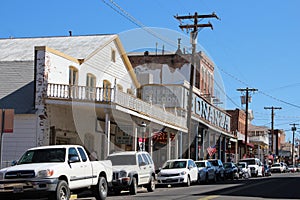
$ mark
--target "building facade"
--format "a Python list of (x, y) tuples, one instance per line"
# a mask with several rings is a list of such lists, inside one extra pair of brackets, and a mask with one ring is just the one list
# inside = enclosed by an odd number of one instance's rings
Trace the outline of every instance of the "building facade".
[[(141, 84), (141, 88), (138, 92), (142, 100), (161, 107), (164, 109), (184, 118), (188, 118), (188, 110), (189, 92), (193, 91), (191, 114), (191, 133), (183, 133), (183, 141), (180, 145), (183, 149), (181, 157), (190, 157), (196, 160), (201, 159), (214, 158), (218, 158), (223, 161), (227, 161), (228, 149), (228, 145), (231, 140), (236, 141), (236, 136), (230, 132), (230, 115), (215, 105), (213, 104), (214, 88), (214, 67), (212, 61), (202, 52), (198, 52), (195, 60), (194, 83), (192, 91), (189, 85), (191, 65), (191, 55), (183, 53), (179, 48), (175, 53), (165, 53), (161, 54), (145, 52), (141, 52), (131, 53), (128, 55), (132, 65)], [(210, 147), (216, 148), (217, 152), (213, 155), (209, 155), (207, 149)]]
[[(128, 57), (117, 35), (95, 35), (91, 36), (81, 36), (5, 39), (1, 39), (0, 60), (1, 73), (0, 78), (1, 82), (0, 91), (1, 96), (0, 103), (0, 108), (14, 108), (15, 112), (14, 130), (12, 134), (4, 134), (1, 166), (6, 166), (13, 160), (17, 160), (27, 148), (38, 146), (57, 144), (79, 144), (84, 146), (99, 159), (105, 159), (111, 152), (131, 150), (147, 150), (152, 156), (158, 169), (167, 159), (190, 157), (196, 160), (207, 158), (218, 158), (223, 161), (227, 160), (229, 142), (235, 140), (236, 136), (230, 132), (231, 116), (213, 103), (213, 63), (201, 51), (198, 55), (196, 65), (195, 82), (193, 89), (191, 112), (191, 130), (189, 135), (187, 119), (189, 91), (190, 55), (167, 55), (152, 57), (158, 62), (152, 62), (145, 67), (144, 63), (138, 63), (134, 61), (132, 56)], [(208, 155), (207, 147), (214, 147), (217, 152), (212, 155)]]

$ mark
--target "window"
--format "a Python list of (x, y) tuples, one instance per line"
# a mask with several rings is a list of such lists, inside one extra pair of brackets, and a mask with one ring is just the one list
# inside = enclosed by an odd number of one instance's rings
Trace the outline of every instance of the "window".
[(133, 95), (133, 93), (132, 89), (128, 88), (127, 91), (127, 93)]
[(103, 83), (103, 100), (106, 101), (110, 101), (111, 99), (111, 84), (108, 80), (104, 80)]
[(111, 51), (111, 60), (112, 62), (116, 62), (116, 52), (113, 48)]
[(143, 161), (144, 163), (142, 156), (140, 155), (138, 155), (138, 162), (139, 166), (142, 165)]
[(86, 91), (86, 95), (87, 99), (95, 99), (96, 79), (96, 77), (92, 74), (87, 74), (86, 85), (87, 86)]
[(82, 148), (78, 148), (78, 150), (82, 159), (83, 162), (86, 162), (87, 161), (87, 157), (83, 149)]
[(119, 84), (117, 84), (117, 87), (118, 91), (123, 91), (123, 86)]
[(146, 157), (147, 155), (149, 162), (150, 160), (150, 164), (153, 164), (153, 161), (149, 154), (146, 154)]
[(78, 71), (75, 67), (71, 66), (69, 68), (69, 85), (78, 85)]
[(68, 155), (68, 159), (72, 158), (72, 157), (76, 156), (80, 157), (79, 156), (75, 148), (70, 148), (69, 151)]
[(142, 154), (142, 156), (146, 164), (150, 164), (150, 162), (145, 154)]
[(69, 93), (69, 97), (73, 98), (77, 98), (78, 96), (78, 70), (74, 67), (70, 66), (69, 69), (69, 82), (70, 88)]

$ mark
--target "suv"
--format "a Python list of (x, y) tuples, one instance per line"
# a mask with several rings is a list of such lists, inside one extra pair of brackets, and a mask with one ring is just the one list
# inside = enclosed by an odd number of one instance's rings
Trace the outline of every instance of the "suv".
[(224, 173), (225, 171), (222, 161), (218, 159), (209, 159), (208, 161), (211, 163), (215, 170), (217, 179), (220, 180), (225, 180), (225, 173)]
[(250, 167), (251, 172), (251, 176), (255, 177), (260, 176), (264, 176), (264, 169), (263, 165), (259, 159), (257, 158), (244, 158), (246, 159), (242, 159), (238, 162), (247, 162), (249, 169)]
[(142, 186), (146, 187), (148, 192), (153, 192), (155, 189), (155, 179), (156, 181), (155, 169), (153, 161), (151, 157), (148, 153), (143, 151), (139, 152), (131, 151), (127, 151), (123, 152), (115, 153), (109, 155), (106, 159), (111, 160), (113, 168), (113, 174), (112, 187), (110, 187), (110, 190), (117, 194), (124, 190), (129, 190), (131, 195), (135, 195), (137, 192), (137, 187)]

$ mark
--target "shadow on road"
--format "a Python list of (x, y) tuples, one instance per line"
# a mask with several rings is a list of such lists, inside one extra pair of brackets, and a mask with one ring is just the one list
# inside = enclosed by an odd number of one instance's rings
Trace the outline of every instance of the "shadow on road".
[(256, 178), (245, 180), (240, 180), (227, 182), (222, 184), (237, 184), (229, 188), (202, 193), (194, 194), (194, 196), (212, 195), (233, 196), (265, 198), (274, 199), (300, 199), (300, 189), (299, 187), (300, 177), (272, 177), (265, 179), (254, 179)]

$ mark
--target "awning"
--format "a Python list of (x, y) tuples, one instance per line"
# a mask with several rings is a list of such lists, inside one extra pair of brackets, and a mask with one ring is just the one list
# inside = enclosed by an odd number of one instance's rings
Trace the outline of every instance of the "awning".
[[(254, 148), (254, 144), (248, 142), (247, 145), (249, 147), (250, 147)], [(239, 141), (240, 143), (245, 144), (245, 142), (240, 140)]]

